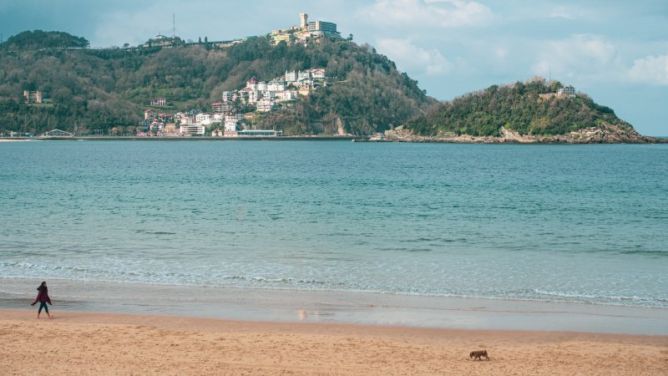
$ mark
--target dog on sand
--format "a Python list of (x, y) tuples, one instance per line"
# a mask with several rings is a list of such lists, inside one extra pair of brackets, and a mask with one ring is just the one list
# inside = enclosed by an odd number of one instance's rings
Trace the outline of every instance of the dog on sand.
[(489, 358), (486, 350), (480, 350), (478, 351), (472, 351), (470, 354), (470, 358), (474, 360), (482, 360), (483, 356), (486, 360), (490, 360)]

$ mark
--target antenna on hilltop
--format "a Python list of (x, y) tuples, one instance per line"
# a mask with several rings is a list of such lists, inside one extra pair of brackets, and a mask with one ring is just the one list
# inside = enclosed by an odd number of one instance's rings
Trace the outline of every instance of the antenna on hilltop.
[(176, 32), (175, 21), (175, 15), (173, 12), (173, 28), (172, 26), (173, 38), (177, 37), (176, 36)]

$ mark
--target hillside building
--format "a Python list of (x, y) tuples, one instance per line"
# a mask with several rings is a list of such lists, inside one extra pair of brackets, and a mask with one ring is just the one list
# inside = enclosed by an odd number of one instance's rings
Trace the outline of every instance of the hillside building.
[(24, 100), (26, 104), (42, 104), (44, 99), (43, 92), (38, 90), (39, 91), (34, 91), (24, 90), (23, 93)]
[(308, 14), (303, 12), (299, 14), (300, 20), (300, 28), (303, 30), (307, 29), (308, 25)]
[(213, 102), (212, 105), (212, 111), (215, 113), (222, 113), (224, 108), (224, 103), (222, 102)]
[(242, 114), (232, 114), (230, 115), (226, 115), (224, 119), (224, 129), (226, 134), (229, 132), (235, 132), (239, 129), (239, 125), (240, 123), (243, 119), (244, 118)]
[(256, 110), (259, 112), (269, 112), (272, 110), (274, 103), (270, 98), (262, 98), (257, 102), (256, 106)]
[(312, 37), (313, 36), (340, 37), (340, 35), (337, 30), (337, 26), (335, 23), (323, 21), (308, 22), (308, 30)]
[(168, 37), (163, 35), (158, 35), (155, 37), (150, 39), (141, 46), (145, 48), (160, 47), (172, 47), (184, 44), (183, 40), (176, 36), (172, 37)]
[(211, 125), (212, 121), (212, 118), (210, 114), (204, 113), (198, 113), (195, 117), (195, 123), (200, 125), (207, 126)]
[(290, 72), (286, 71), (285, 74), (285, 79), (284, 77), (285, 82), (290, 83), (297, 82), (298, 75), (297, 71), (292, 71)]
[(559, 97), (573, 97), (576, 95), (574, 86), (568, 85), (558, 90), (557, 95)]
[(150, 105), (156, 107), (162, 107), (166, 106), (166, 99), (164, 98), (156, 98), (151, 100)]
[(231, 102), (235, 99), (234, 96), (236, 96), (235, 92), (231, 91), (223, 91), (222, 94), (222, 99), (223, 103)]

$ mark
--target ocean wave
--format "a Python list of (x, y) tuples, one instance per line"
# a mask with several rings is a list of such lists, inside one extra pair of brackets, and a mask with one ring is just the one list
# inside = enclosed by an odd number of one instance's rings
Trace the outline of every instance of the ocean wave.
[(548, 296), (562, 298), (565, 300), (569, 300), (584, 301), (592, 303), (603, 302), (610, 303), (617, 302), (648, 303), (652, 305), (666, 303), (668, 300), (666, 299), (655, 297), (630, 296), (614, 295), (608, 295), (592, 294), (572, 292), (555, 291), (536, 289), (532, 291), (541, 296)]
[[(395, 273), (391, 278), (380, 280), (372, 276), (360, 274), (360, 270), (351, 270), (349, 276), (338, 273), (308, 274), (290, 270), (231, 267), (223, 271), (208, 265), (201, 265), (189, 269), (175, 270), (173, 264), (153, 264), (137, 261), (130, 264), (121, 260), (107, 260), (96, 265), (73, 265), (17, 261), (0, 261), (0, 276), (22, 278), (55, 278), (107, 282), (122, 282), (200, 286), (227, 286), (237, 288), (282, 288), (304, 290), (325, 290), (358, 291), (406, 295), (544, 301), (668, 308), (668, 298), (664, 292), (644, 290), (639, 294), (623, 294), (621, 289), (586, 290), (562, 289), (546, 285), (542, 288), (524, 288), (514, 289), (510, 286), (484, 286), (476, 284), (469, 287), (456, 286), (445, 283), (434, 285), (421, 283), (419, 278), (410, 283), (406, 282), (406, 277)], [(410, 252), (410, 247), (400, 247), (402, 252)]]
[(406, 252), (430, 252), (433, 250), (430, 248), (419, 248), (399, 247), (382, 247), (380, 248), (375, 248), (376, 250), (383, 251), (387, 251)]
[(162, 231), (157, 231), (139, 230), (134, 231), (139, 234), (158, 235), (176, 235), (176, 232)]
[(668, 257), (668, 251), (664, 251), (640, 250), (628, 250), (624, 251), (620, 251), (619, 253), (625, 255), (638, 255), (656, 257)]

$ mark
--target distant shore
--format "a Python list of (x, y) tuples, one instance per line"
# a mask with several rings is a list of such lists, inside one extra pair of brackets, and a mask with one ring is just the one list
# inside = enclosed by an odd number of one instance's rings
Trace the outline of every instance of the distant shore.
[(0, 142), (50, 141), (181, 141), (346, 141), (380, 143), (423, 143), (476, 144), (605, 144), (659, 144), (668, 143), (668, 137), (654, 137), (644, 136), (638, 140), (589, 140), (575, 141), (565, 138), (521, 138), (515, 139), (499, 137), (485, 137), (463, 136), (442, 138), (436, 137), (400, 137), (378, 138), (371, 136), (320, 136), (304, 135), (300, 136), (271, 136), (263, 137), (259, 136), (237, 137), (150, 137), (128, 136), (84, 136), (66, 137), (0, 138)]
[[(306, 324), (238, 321), (155, 315), (137, 315), (79, 312), (54, 312), (55, 318), (36, 320), (34, 310), (0, 310), (0, 369), (11, 375), (45, 374), (53, 375), (88, 374), (132, 374), (321, 375), (422, 375), (445, 374), (494, 375), (522, 374), (541, 375), (657, 375), (665, 373), (668, 337), (550, 332), (494, 331), (409, 328), (404, 327), (332, 324)], [(469, 356), (470, 351), (486, 349), (490, 360), (474, 361)]]
[(345, 136), (313, 136), (305, 135), (303, 136), (269, 136), (265, 137), (261, 136), (222, 137), (162, 137), (128, 136), (85, 136), (63, 137), (44, 137), (22, 138), (0, 138), (0, 142), (5, 141), (102, 141), (254, 141), (265, 141), (269, 140), (280, 141), (293, 141), (297, 140), (318, 141), (336, 141), (367, 140), (369, 137)]

